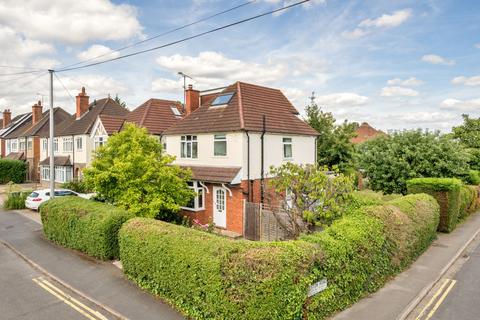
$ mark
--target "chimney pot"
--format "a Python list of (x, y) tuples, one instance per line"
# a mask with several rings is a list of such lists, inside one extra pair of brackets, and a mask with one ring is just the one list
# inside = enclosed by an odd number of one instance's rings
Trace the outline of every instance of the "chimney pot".
[(35, 125), (42, 117), (43, 112), (43, 108), (41, 104), (41, 101), (38, 101), (37, 104), (33, 105), (32, 108), (32, 125)]
[(3, 113), (3, 122), (2, 127), (5, 128), (11, 123), (11, 114), (10, 109), (5, 109)]
[(87, 93), (85, 91), (85, 87), (81, 87), (81, 91), (76, 97), (76, 118), (79, 119), (82, 115), (88, 111), (89, 107), (89, 96), (85, 94)]

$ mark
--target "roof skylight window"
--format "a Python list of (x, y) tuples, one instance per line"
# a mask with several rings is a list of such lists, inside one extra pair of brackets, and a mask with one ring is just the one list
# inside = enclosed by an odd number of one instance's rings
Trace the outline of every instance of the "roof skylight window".
[(176, 108), (178, 107), (172, 106), (171, 105), (171, 109), (174, 115), (176, 116), (180, 116), (182, 115), (178, 109)]
[(226, 93), (228, 94), (223, 94), (216, 97), (211, 104), (211, 106), (215, 106), (224, 105), (228, 104), (232, 98), (234, 94), (235, 93)]

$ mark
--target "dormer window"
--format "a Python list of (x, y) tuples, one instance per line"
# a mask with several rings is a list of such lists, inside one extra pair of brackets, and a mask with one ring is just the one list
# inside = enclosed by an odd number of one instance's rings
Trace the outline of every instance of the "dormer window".
[(228, 104), (232, 98), (234, 94), (235, 93), (225, 93), (227, 94), (223, 94), (216, 97), (211, 104), (211, 106), (220, 106)]

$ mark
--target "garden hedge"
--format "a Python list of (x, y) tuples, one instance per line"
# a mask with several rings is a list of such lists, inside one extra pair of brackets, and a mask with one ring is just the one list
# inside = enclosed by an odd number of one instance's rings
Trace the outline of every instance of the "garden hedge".
[[(382, 205), (364, 206), (336, 221), (324, 231), (302, 236), (300, 240), (281, 242), (265, 242), (235, 241), (199, 231), (150, 219), (136, 218), (124, 224), (119, 233), (120, 256), (124, 271), (128, 277), (145, 289), (167, 300), (188, 316), (197, 319), (323, 319), (347, 307), (365, 295), (378, 289), (391, 277), (407, 266), (424, 251), (435, 237), (439, 216), (439, 205), (430, 195), (418, 194), (395, 199)], [(308, 299), (307, 294), (309, 285), (326, 278), (329, 284), (326, 290)]]
[(477, 186), (462, 186), (460, 190), (459, 197), (460, 195), (460, 200), (459, 219), (462, 219), (466, 217), (477, 209), (478, 197), (478, 193)]
[(119, 254), (118, 243), (118, 231), (124, 222), (133, 216), (124, 210), (110, 205), (92, 201), (77, 197), (58, 197), (47, 202), (40, 207), (41, 217), (45, 236), (52, 241), (63, 246), (82, 251), (89, 255), (102, 259), (107, 259), (118, 258)]
[(432, 195), (438, 202), (440, 206), (440, 221), (438, 227), (438, 231), (447, 232), (451, 232), (456, 226), (460, 213), (461, 202), (460, 195), (463, 184), (460, 180), (453, 178), (416, 178), (407, 181), (407, 189), (409, 194), (420, 193), (426, 193)]
[(27, 166), (24, 161), (8, 159), (0, 159), (0, 184), (5, 184), (9, 182), (20, 183), (24, 183), (26, 178)]

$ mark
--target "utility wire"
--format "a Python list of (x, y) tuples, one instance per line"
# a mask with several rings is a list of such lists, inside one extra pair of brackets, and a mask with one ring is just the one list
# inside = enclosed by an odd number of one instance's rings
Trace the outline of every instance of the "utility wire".
[(0, 65), (0, 68), (4, 68), (17, 69), (21, 69), (33, 71), (44, 71), (42, 70), (28, 67), (12, 66), (4, 65)]
[(75, 105), (76, 101), (75, 99), (70, 92), (66, 87), (59, 77), (56, 72), (53, 72), (55, 76), (64, 89), (70, 97), (74, 103)]
[(0, 76), (9, 76), (16, 75), (31, 74), (40, 73), (46, 71), (44, 70), (37, 69), (36, 71), (25, 71), (12, 73), (0, 74)]
[[(40, 74), (35, 76), (35, 77), (26, 82), (22, 83), (11, 90), (5, 94), (2, 94), (2, 96), (4, 96), (8, 97), (15, 89), (20, 87), (24, 87), (28, 85), (36, 80), (41, 77), (47, 74), (48, 74), (48, 72), (44, 72)], [(26, 77), (31, 77), (32, 75), (28, 76)], [(19, 80), (21, 79), (16, 79)]]
[(296, 3), (273, 10), (244, 19), (219, 27), (200, 33), (175, 41), (159, 46), (135, 52), (114, 58), (81, 66), (66, 68), (67, 67), (54, 71), (57, 72), (61, 72), (74, 70), (86, 68), (106, 63), (149, 52), (153, 51), (187, 41), (193, 39), (198, 38), (211, 33), (225, 29), (250, 21), (269, 15), (286, 10), (299, 5), (311, 1), (309, 0), (304, 0)]
[(147, 42), (167, 35), (187, 28), (194, 25), (204, 22), (213, 18), (235, 10), (256, 2), (258, 0), (251, 0), (217, 13), (200, 19), (193, 22), (170, 30), (135, 43), (116, 49), (115, 48), (112, 52), (108, 52), (70, 65), (65, 66), (64, 68), (68, 68), (89, 62), (105, 56), (131, 48)]

